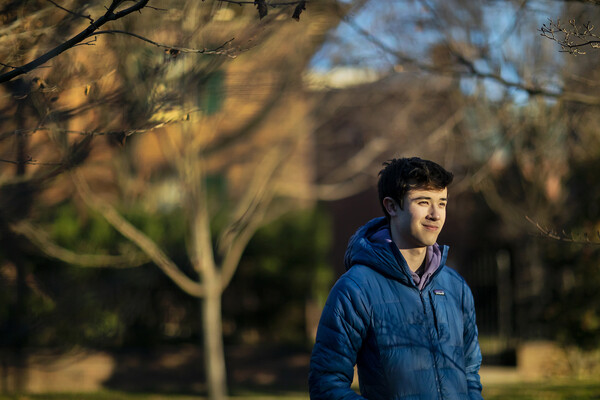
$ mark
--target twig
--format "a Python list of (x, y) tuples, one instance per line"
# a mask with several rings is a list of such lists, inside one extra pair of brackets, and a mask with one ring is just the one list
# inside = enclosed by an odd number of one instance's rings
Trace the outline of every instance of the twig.
[(4, 159), (0, 159), (0, 162), (12, 164), (17, 165), (40, 165), (53, 166), (57, 166), (64, 165), (64, 163), (54, 162), (39, 162), (35, 160), (30, 156), (28, 156), (26, 160), (20, 161), (10, 160)]
[(94, 32), (94, 35), (101, 34), (122, 34), (134, 37), (158, 47), (163, 48), (170, 52), (171, 55), (175, 56), (179, 53), (189, 53), (213, 55), (225, 55), (231, 58), (235, 58), (235, 55), (228, 54), (229, 51), (223, 49), (236, 38), (231, 38), (215, 49), (210, 50), (205, 48), (201, 49), (194, 49), (175, 46), (159, 43), (137, 34), (125, 31), (117, 30), (102, 30)]
[(97, 212), (120, 233), (132, 242), (144, 253), (170, 278), (184, 291), (189, 294), (196, 297), (203, 297), (205, 294), (205, 288), (203, 284), (195, 281), (182, 272), (169, 256), (164, 253), (160, 247), (145, 234), (136, 228), (122, 216), (112, 205), (96, 196), (91, 190), (84, 178), (77, 171), (73, 171), (72, 177), (77, 191), (88, 207)]
[(217, 0), (224, 3), (236, 4), (240, 6), (244, 5), (251, 4), (256, 6), (258, 11), (259, 17), (261, 19), (267, 16), (268, 12), (268, 7), (275, 8), (281, 6), (287, 6), (296, 5), (295, 9), (291, 17), (299, 22), (301, 12), (306, 9), (306, 6), (309, 1), (307, 0), (301, 0), (285, 2), (272, 2), (268, 3), (266, 0), (255, 0), (251, 1), (243, 0)]
[(0, 83), (9, 81), (16, 77), (29, 72), (42, 65), (51, 59), (57, 56), (93, 35), (101, 26), (108, 22), (122, 18), (134, 12), (140, 10), (146, 6), (149, 0), (140, 0), (130, 7), (118, 12), (114, 12), (116, 8), (122, 1), (113, 1), (111, 5), (103, 15), (81, 32), (47, 52), (41, 56), (26, 64), (6, 73), (0, 75)]
[[(173, 123), (182, 122), (186, 120), (187, 116), (185, 117), (169, 121), (157, 123), (158, 124), (145, 128), (137, 128), (115, 131), (84, 131), (64, 129), (59, 128), (43, 127), (43, 126), (30, 129), (19, 129), (5, 132), (0, 134), (0, 138), (4, 138), (10, 135), (33, 136), (35, 133), (45, 131), (51, 131), (66, 134), (74, 134), (84, 136), (114, 136), (119, 137), (142, 133), (146, 133)], [(187, 112), (190, 113), (196, 112), (195, 110)]]
[(168, 9), (159, 8), (157, 7), (148, 5), (147, 7), (146, 5), (146, 8), (164, 12), (168, 11)]
[(13, 164), (18, 165), (34, 165), (55, 166), (59, 166), (64, 165), (64, 163), (58, 162), (39, 162), (30, 158), (30, 159), (23, 161), (16, 161), (12, 160), (0, 159), (0, 162)]
[(584, 104), (589, 105), (600, 105), (600, 96), (567, 92), (563, 90), (559, 91), (549, 91), (541, 87), (527, 85), (520, 82), (510, 82), (501, 76), (496, 74), (483, 72), (476, 67), (474, 63), (463, 56), (458, 52), (449, 47), (451, 53), (456, 59), (459, 64), (466, 68), (466, 70), (440, 68), (432, 64), (422, 62), (390, 47), (377, 37), (360, 26), (350, 16), (345, 16), (342, 20), (367, 40), (384, 52), (394, 57), (401, 62), (413, 66), (419, 70), (436, 74), (458, 77), (470, 76), (481, 79), (488, 79), (496, 82), (507, 88), (512, 88), (522, 90), (533, 96), (541, 96)]
[(85, 45), (90, 46), (94, 46), (97, 41), (97, 38), (95, 37), (86, 42), (76, 44), (72, 47), (83, 46)]
[[(159, 10), (158, 8), (148, 6), (149, 0), (141, 0), (137, 1), (130, 7), (116, 12), (117, 7), (123, 3), (123, 0), (113, 0), (110, 6), (106, 7), (106, 13), (96, 20), (89, 16), (79, 14), (60, 6), (52, 0), (46, 0), (65, 11), (80, 17), (85, 18), (90, 20), (90, 25), (81, 32), (25, 65), (15, 67), (10, 71), (0, 75), (0, 83), (12, 80), (16, 77), (29, 72), (40, 66), (69, 49), (81, 44), (86, 39), (98, 33), (121, 33), (133, 36), (153, 44), (160, 47), (166, 48), (170, 51), (194, 53), (199, 54), (223, 54), (229, 57), (234, 57), (224, 51), (220, 51), (224, 45), (214, 50), (202, 49), (187, 49), (164, 45), (152, 41), (148, 39), (132, 33), (121, 31), (98, 31), (99, 28), (108, 22), (122, 18), (136, 11), (140, 11), (146, 7)], [(264, 5), (272, 7), (298, 5), (292, 18), (299, 19), (299, 14), (305, 7), (307, 0), (280, 2), (266, 4), (265, 0), (248, 1), (242, 0), (218, 0), (222, 2), (232, 3), (241, 5), (248, 4)], [(82, 44), (90, 46), (90, 42)], [(265, 11), (261, 16), (267, 15)]]
[[(580, 49), (586, 47), (596, 49), (600, 48), (600, 35), (593, 33), (594, 26), (589, 22), (578, 26), (575, 20), (571, 19), (569, 22), (570, 27), (566, 27), (562, 25), (560, 20), (554, 21), (549, 19), (548, 25), (545, 24), (539, 29), (540, 35), (557, 43), (561, 46), (561, 52), (566, 52), (575, 55), (583, 55), (587, 53)], [(557, 38), (557, 34), (561, 36)]]
[(137, 253), (122, 255), (88, 254), (76, 253), (68, 249), (64, 248), (53, 242), (47, 233), (27, 222), (22, 221), (10, 226), (13, 231), (26, 237), (29, 241), (40, 249), (46, 255), (70, 264), (86, 267), (97, 267), (128, 268), (135, 267), (148, 263), (149, 259), (145, 254)]
[(52, 0), (46, 0), (51, 3), (57, 7), (63, 10), (78, 17), (88, 19), (92, 24), (94, 21), (90, 15), (85, 15), (74, 12), (71, 10), (65, 8), (56, 3)]
[(17, 67), (7, 64), (0, 62), (0, 65), (8, 68), (17, 68)]
[[(301, 0), (297, 0), (299, 1), (280, 2), (270, 3), (266, 3), (266, 5), (274, 8), (277, 7), (282, 6), (297, 5), (303, 1)], [(217, 0), (220, 2), (234, 4), (240, 5), (241, 6), (247, 4), (253, 4), (257, 3), (253, 0), (249, 1), (227, 0)]]
[(0, 162), (8, 163), (18, 165), (22, 164), (26, 164), (32, 161), (30, 156), (27, 160), (23, 161), (16, 161), (12, 160), (0, 159)]
[(587, 244), (600, 245), (600, 231), (596, 232), (599, 239), (598, 242), (590, 240), (588, 234), (584, 233), (585, 240), (580, 240), (575, 238), (572, 234), (567, 234), (563, 229), (562, 233), (558, 233), (555, 231), (548, 228), (542, 226), (537, 222), (530, 218), (529, 216), (524, 217), (539, 230), (542, 234), (542, 236), (552, 239), (560, 241), (572, 243), (577, 244)]

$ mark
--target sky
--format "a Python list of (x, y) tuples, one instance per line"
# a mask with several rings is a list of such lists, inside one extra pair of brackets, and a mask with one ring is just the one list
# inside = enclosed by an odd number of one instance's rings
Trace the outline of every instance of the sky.
[[(480, 8), (461, 9), (451, 8), (440, 17), (440, 7), (451, 6), (453, 2), (433, 2), (405, 0), (399, 1), (371, 0), (361, 9), (339, 25), (312, 60), (310, 66), (311, 72), (326, 73), (340, 66), (375, 70), (383, 74), (393, 70), (399, 71), (397, 59), (368, 41), (359, 31), (361, 29), (371, 34), (384, 45), (392, 49), (398, 49), (421, 61), (428, 60), (430, 46), (446, 38), (458, 43), (465, 43), (485, 51), (487, 58), (474, 58), (475, 68), (484, 73), (496, 73), (509, 82), (520, 82), (521, 77), (530, 74), (531, 79), (552, 89), (558, 89), (561, 83), (556, 77), (556, 68), (547, 70), (543, 63), (536, 63), (542, 56), (555, 58), (547, 66), (560, 66), (565, 54), (559, 52), (556, 44), (539, 35), (539, 28), (550, 19), (557, 19), (561, 11), (561, 3), (554, 1), (537, 1), (470, 0), (472, 4), (478, 4)], [(524, 90), (506, 88), (493, 80), (485, 79), (483, 83), (489, 99), (500, 99), (508, 93), (518, 103), (526, 103), (529, 96)], [(474, 93), (478, 87), (479, 80), (474, 78), (462, 78), (461, 87), (466, 94)], [(468, 47), (463, 54), (469, 55)], [(435, 9), (428, 6), (435, 3)], [(460, 24), (468, 20), (470, 24)]]

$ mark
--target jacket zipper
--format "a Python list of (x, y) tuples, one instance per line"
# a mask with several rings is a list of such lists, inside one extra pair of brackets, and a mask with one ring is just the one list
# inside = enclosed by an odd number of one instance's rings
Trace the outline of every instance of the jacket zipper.
[[(430, 328), (430, 322), (427, 316), (427, 307), (423, 295), (423, 291), (419, 291), (420, 298), (423, 308), (424, 315), (427, 325), (427, 329), (430, 343), (432, 347), (435, 346), (435, 342), (432, 337), (432, 332)], [(439, 374), (439, 369), (433, 351), (430, 352), (434, 368), (436, 384), (438, 393), (438, 398), (443, 399), (441, 392), (441, 386)], [(437, 327), (435, 324), (436, 315), (435, 317), (435, 311), (432, 304), (430, 304), (434, 326), (437, 333)]]

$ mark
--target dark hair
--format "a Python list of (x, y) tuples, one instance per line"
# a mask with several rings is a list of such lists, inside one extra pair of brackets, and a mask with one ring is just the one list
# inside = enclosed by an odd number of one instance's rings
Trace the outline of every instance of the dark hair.
[(388, 220), (390, 216), (383, 205), (383, 199), (386, 197), (392, 197), (403, 209), (403, 199), (409, 190), (420, 189), (429, 189), (442, 190), (448, 186), (453, 181), (453, 174), (434, 162), (415, 157), (411, 158), (402, 158), (389, 160), (383, 163), (384, 168), (379, 173), (378, 189), (380, 204)]

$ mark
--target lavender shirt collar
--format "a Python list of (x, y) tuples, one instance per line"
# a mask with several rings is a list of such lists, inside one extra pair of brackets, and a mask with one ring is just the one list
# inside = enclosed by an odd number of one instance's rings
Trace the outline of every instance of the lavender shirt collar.
[[(427, 247), (427, 251), (425, 264), (420, 267), (417, 271), (410, 271), (413, 281), (421, 292), (431, 277), (439, 267), (442, 255), (439, 245), (436, 243), (433, 245)], [(379, 242), (384, 242), (391, 243), (392, 241), (391, 235), (389, 227), (384, 227), (373, 235), (372, 240)]]

